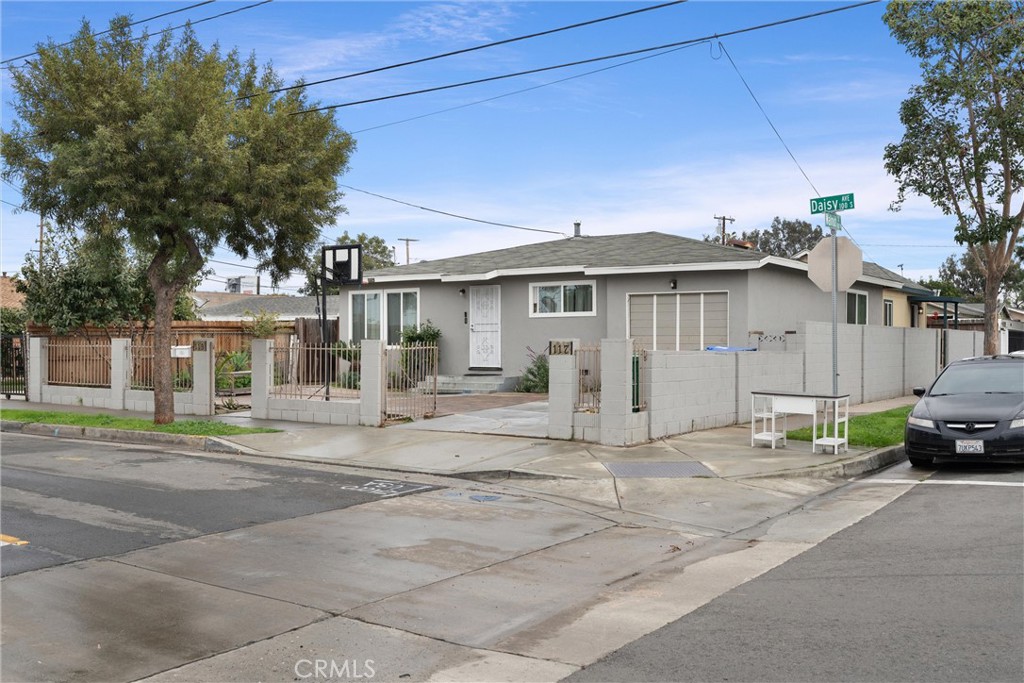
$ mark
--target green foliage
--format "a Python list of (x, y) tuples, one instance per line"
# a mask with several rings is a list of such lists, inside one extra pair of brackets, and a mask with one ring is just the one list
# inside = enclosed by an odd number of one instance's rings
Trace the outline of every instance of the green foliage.
[(6, 307), (0, 308), (0, 334), (5, 336), (22, 334), (25, 329), (25, 325), (27, 317), (25, 311), (21, 309)]
[[(342, 210), (336, 178), (345, 171), (355, 142), (337, 126), (332, 111), (317, 112), (302, 87), (287, 90), (270, 67), (260, 68), (253, 56), (243, 60), (237, 52), (222, 54), (218, 46), (204, 47), (190, 28), (151, 39), (135, 35), (127, 15), (112, 19), (109, 31), (96, 33), (86, 21), (72, 42), (43, 44), (26, 68), (10, 71), (14, 117), (2, 140), (3, 178), (21, 186), (26, 207), (62, 225), (76, 225), (89, 237), (108, 243), (127, 244), (133, 252), (144, 256), (146, 279), (153, 293), (154, 340), (157, 347), (170, 347), (173, 305), (218, 246), (225, 245), (277, 281), (305, 263), (309, 249)], [(158, 353), (155, 369), (156, 421), (173, 421), (170, 358)]]
[(401, 343), (404, 345), (419, 344), (424, 345), (436, 345), (442, 336), (441, 330), (428, 319), (420, 325), (407, 327), (402, 330), (401, 337)]
[(274, 338), (277, 327), (279, 314), (267, 311), (261, 308), (255, 313), (249, 310), (245, 311), (246, 319), (243, 323), (243, 330), (255, 338), (264, 339)]
[[(932, 290), (938, 290), (943, 295), (963, 298), (967, 302), (979, 303), (984, 302), (985, 292), (985, 276), (972, 252), (966, 252), (958, 258), (950, 254), (939, 268), (938, 279), (920, 282)], [(1000, 284), (1000, 297), (1012, 305), (1024, 303), (1024, 271), (1019, 263), (1013, 261), (1008, 268)]]
[[(47, 228), (41, 262), (35, 251), (27, 254), (20, 278), (15, 281), (16, 289), (25, 295), (24, 306), (27, 318), (36, 323), (50, 326), (57, 334), (74, 334), (89, 325), (106, 331), (109, 336), (132, 336), (143, 328), (152, 317), (155, 305), (153, 293), (146, 279), (146, 267), (137, 254), (123, 244), (94, 235), (82, 234), (72, 229), (49, 224)], [(196, 319), (193, 301), (186, 291), (177, 296), (174, 309), (174, 320)]]
[(251, 387), (251, 374), (235, 375), (230, 373), (251, 371), (251, 354), (247, 351), (237, 351), (221, 355), (217, 360), (215, 368), (215, 377), (216, 389), (221, 391)]
[(901, 142), (885, 146), (884, 165), (897, 182), (898, 194), (892, 209), (899, 209), (909, 193), (924, 196), (954, 220), (955, 239), (968, 247), (984, 277), (984, 299), (986, 307), (985, 353), (995, 352), (998, 344), (996, 320), (1000, 286), (1015, 257), (1024, 218), (1024, 201), (1019, 190), (1024, 184), (1024, 66), (1019, 47), (1024, 44), (1024, 2), (942, 2), (935, 0), (894, 0), (888, 4), (883, 18), (895, 39), (920, 61), (921, 83), (913, 86), (900, 108), (900, 119), (905, 129)]
[(549, 360), (547, 354), (535, 352), (532, 348), (527, 347), (529, 364), (523, 373), (516, 388), (517, 392), (536, 393), (547, 393), (549, 389)]
[[(350, 238), (347, 230), (334, 243), (340, 245), (357, 243), (362, 245), (362, 266), (363, 272), (395, 266), (392, 250), (383, 238), (362, 233)], [(305, 283), (299, 290), (301, 294), (312, 295), (320, 294), (321, 261), (321, 252), (319, 246), (315, 246), (312, 250), (304, 269), (305, 273)], [(335, 295), (341, 293), (341, 287), (334, 285), (328, 285), (326, 294)]]
[[(812, 249), (825, 236), (821, 226), (812, 226), (808, 221), (784, 219), (775, 217), (770, 227), (762, 230), (758, 229), (742, 233), (739, 239), (753, 244), (755, 250), (764, 253), (788, 258), (806, 249)], [(705, 242), (721, 243), (721, 234), (704, 235)], [(728, 235), (735, 238), (735, 232)]]

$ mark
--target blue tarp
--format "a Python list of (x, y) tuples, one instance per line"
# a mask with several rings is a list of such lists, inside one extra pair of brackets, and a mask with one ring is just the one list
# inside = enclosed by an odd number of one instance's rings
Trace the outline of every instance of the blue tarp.
[(717, 346), (714, 345), (706, 347), (706, 351), (725, 352), (736, 352), (753, 351), (757, 351), (757, 349), (752, 347), (739, 347)]

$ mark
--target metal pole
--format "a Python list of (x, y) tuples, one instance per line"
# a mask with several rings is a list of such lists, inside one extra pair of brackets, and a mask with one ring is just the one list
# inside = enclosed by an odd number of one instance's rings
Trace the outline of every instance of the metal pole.
[(832, 392), (833, 396), (837, 396), (839, 392), (838, 387), (838, 323), (837, 316), (838, 282), (837, 259), (837, 232), (835, 227), (831, 227), (831, 241), (832, 261), (831, 265), (832, 285), (831, 289), (832, 299)]
[(325, 400), (330, 401), (330, 380), (329, 363), (330, 353), (328, 349), (327, 316), (326, 302), (327, 298), (326, 290), (327, 288), (327, 278), (322, 264), (321, 281), (321, 343), (323, 348), (322, 355), (322, 369), (324, 374), (325, 392)]

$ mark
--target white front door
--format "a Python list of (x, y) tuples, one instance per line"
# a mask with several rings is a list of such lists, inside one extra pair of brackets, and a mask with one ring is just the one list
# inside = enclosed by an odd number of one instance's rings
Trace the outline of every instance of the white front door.
[(500, 331), (500, 285), (470, 287), (470, 368), (501, 368)]

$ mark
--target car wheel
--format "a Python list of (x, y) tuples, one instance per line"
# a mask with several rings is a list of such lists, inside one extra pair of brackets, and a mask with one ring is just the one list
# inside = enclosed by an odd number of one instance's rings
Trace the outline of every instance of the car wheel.
[(912, 456), (908, 456), (909, 461), (911, 466), (915, 467), (926, 468), (934, 468), (933, 458), (923, 458)]

